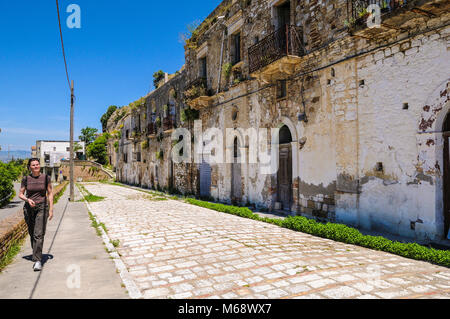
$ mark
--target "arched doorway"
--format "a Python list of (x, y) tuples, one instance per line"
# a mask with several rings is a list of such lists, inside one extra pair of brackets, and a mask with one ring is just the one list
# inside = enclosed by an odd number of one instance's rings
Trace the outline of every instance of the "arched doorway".
[(241, 166), (240, 159), (239, 144), (237, 136), (234, 140), (233, 157), (232, 169), (231, 188), (231, 199), (233, 203), (239, 203), (241, 200), (241, 190), (242, 186), (241, 175)]
[(444, 165), (443, 184), (443, 189), (444, 195), (443, 193), (444, 211), (444, 237), (449, 233), (450, 223), (450, 146), (449, 148), (450, 142), (450, 113), (447, 115), (443, 125), (443, 137), (444, 141), (443, 160)]
[(291, 144), (292, 140), (292, 135), (288, 127), (285, 125), (279, 130), (279, 166), (277, 176), (277, 201), (281, 203), (282, 209), (286, 211), (290, 211), (292, 204), (292, 148)]

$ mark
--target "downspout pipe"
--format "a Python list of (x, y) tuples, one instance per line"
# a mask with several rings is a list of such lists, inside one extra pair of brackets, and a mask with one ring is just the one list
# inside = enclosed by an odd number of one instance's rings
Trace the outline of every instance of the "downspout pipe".
[[(219, 69), (218, 84), (216, 94), (218, 94), (220, 90), (220, 86), (222, 70), (223, 60), (223, 54), (226, 31), (226, 28), (224, 28), (223, 33), (223, 37), (221, 47), (221, 51)], [(224, 18), (225, 18), (224, 16), (221, 16), (217, 18), (221, 21), (223, 23)], [(226, 27), (223, 24), (222, 25), (222, 27)]]

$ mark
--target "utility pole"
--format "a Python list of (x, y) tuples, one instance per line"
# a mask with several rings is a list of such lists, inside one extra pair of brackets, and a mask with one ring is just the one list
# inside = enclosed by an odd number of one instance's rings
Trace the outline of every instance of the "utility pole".
[(71, 99), (70, 120), (70, 201), (74, 202), (74, 146), (73, 135), (74, 129), (73, 125), (74, 117), (74, 82), (72, 79), (71, 84)]

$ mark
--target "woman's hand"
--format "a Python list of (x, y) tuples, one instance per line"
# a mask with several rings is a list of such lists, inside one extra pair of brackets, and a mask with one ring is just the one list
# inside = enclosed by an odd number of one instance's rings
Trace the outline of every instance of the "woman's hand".
[(27, 201), (29, 205), (33, 208), (36, 206), (35, 202), (33, 200), (29, 199)]
[(53, 216), (53, 208), (50, 208), (49, 210), (49, 214), (48, 219), (49, 221), (52, 220)]

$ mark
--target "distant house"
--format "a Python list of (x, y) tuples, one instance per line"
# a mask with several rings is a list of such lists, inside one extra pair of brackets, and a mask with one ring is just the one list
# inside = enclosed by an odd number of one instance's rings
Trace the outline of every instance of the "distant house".
[[(39, 158), (41, 162), (41, 168), (42, 172), (52, 177), (52, 181), (56, 181), (63, 177), (60, 173), (61, 160), (65, 160), (70, 159), (70, 141), (45, 141), (41, 140), (36, 142), (35, 157)], [(74, 144), (74, 151), (76, 159), (85, 159), (85, 142), (75, 141)]]
[(36, 146), (32, 146), (31, 149), (31, 156), (32, 158), (36, 158), (37, 157)]

